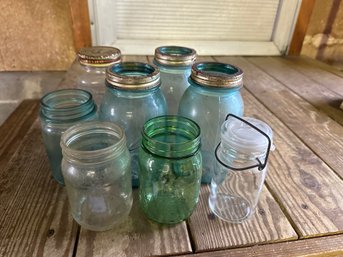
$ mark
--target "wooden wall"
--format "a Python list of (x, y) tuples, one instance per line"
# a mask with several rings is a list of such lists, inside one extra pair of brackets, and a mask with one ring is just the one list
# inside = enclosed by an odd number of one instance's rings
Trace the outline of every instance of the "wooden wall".
[(323, 61), (336, 66), (341, 69), (343, 69), (343, 0), (316, 0), (314, 6), (314, 7), (303, 44), (301, 54)]
[(70, 7), (68, 0), (0, 0), (0, 7), (1, 12), (0, 19), (0, 71), (17, 70), (66, 70), (74, 59), (75, 55)]

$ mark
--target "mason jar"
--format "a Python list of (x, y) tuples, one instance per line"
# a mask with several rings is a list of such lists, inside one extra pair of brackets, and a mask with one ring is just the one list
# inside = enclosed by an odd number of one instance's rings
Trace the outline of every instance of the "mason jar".
[(77, 89), (64, 89), (51, 92), (43, 96), (40, 102), (40, 120), (43, 138), (50, 164), (53, 177), (59, 184), (64, 185), (64, 180), (61, 171), (61, 166), (62, 154), (60, 146), (60, 139), (63, 132), (71, 126), (80, 122), (94, 120), (98, 117), (96, 114), (97, 108), (93, 100), (92, 96), (88, 91)]
[(105, 91), (104, 83), (106, 75), (106, 68), (116, 63), (121, 62), (121, 54), (120, 50), (114, 47), (104, 46), (95, 46), (93, 47), (81, 48), (78, 53), (78, 59), (80, 66), (79, 72), (77, 76), (77, 80), (76, 87), (82, 89), (89, 91), (93, 95), (93, 99), (99, 107), (100, 103)]
[(211, 189), (209, 199), (209, 205), (212, 212), (222, 220), (234, 223), (240, 223), (251, 217), (254, 213), (261, 193), (266, 176), (269, 153), (274, 147), (272, 143), (273, 134), (271, 129), (265, 122), (249, 117), (243, 119), (234, 115), (230, 114), (221, 127), (221, 141), (213, 154), (216, 158), (214, 173), (211, 183)]
[(132, 180), (133, 186), (137, 187), (139, 183), (138, 178), (139, 165), (138, 164), (138, 155), (141, 138), (141, 130), (145, 122), (149, 119), (158, 116), (166, 114), (166, 104), (165, 99), (160, 89), (160, 75), (157, 67), (145, 63), (133, 62), (123, 62), (112, 66), (107, 69), (106, 78), (106, 84), (107, 88), (102, 102), (100, 108), (99, 115), (101, 120), (114, 122), (124, 128), (126, 134), (128, 147), (132, 158)]
[(139, 193), (139, 200), (141, 208), (147, 217), (159, 223), (170, 224), (178, 223), (188, 218), (194, 209), (198, 201), (201, 180), (202, 164), (202, 160), (200, 150), (200, 128), (194, 121), (180, 116), (160, 116), (147, 121), (144, 126), (142, 132), (142, 142), (140, 152), (139, 161), (141, 169), (139, 175), (140, 182)]
[(196, 51), (190, 48), (178, 46), (162, 46), (155, 49), (154, 64), (158, 66), (160, 70), (161, 76), (161, 89), (166, 99), (168, 107), (168, 114), (177, 114), (178, 110), (178, 106), (181, 98), (183, 94), (189, 85), (188, 78), (191, 72), (191, 68), (196, 59)]
[(220, 127), (224, 120), (227, 113), (232, 113), (242, 117), (243, 113), (243, 101), (240, 92), (240, 90), (243, 85), (243, 73), (241, 69), (229, 64), (210, 62), (195, 63), (192, 67), (192, 72), (189, 81), (190, 85), (184, 94), (180, 102), (179, 109), (179, 114), (193, 120), (199, 124), (202, 132), (202, 145), (201, 149), (203, 158), (203, 170), (202, 183), (210, 183), (213, 172), (214, 164), (214, 158), (213, 153), (217, 143), (219, 143)]
[(62, 169), (72, 215), (76, 222), (86, 229), (97, 231), (109, 230), (128, 217), (132, 204), (132, 193), (130, 163), (130, 155), (127, 148), (124, 131), (118, 126), (113, 123), (107, 122), (100, 122), (93, 121), (78, 124), (69, 128), (63, 135), (61, 139), (61, 145), (63, 156), (62, 165)]

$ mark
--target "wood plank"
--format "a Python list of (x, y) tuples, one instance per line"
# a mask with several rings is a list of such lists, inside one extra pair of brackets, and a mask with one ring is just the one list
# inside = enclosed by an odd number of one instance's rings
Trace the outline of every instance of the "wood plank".
[(294, 93), (282, 84), (270, 76), (242, 57), (222, 57), (215, 59), (222, 61), (235, 64), (243, 69), (245, 73), (244, 77), (245, 83), (245, 87), (288, 127), (313, 151), (325, 162), (342, 178), (343, 176), (343, 127), (331, 119)]
[[(257, 117), (265, 121), (272, 126), (274, 132), (275, 138), (276, 151), (271, 154), (269, 173), (267, 177), (267, 184), (273, 195), (277, 197), (280, 203), (287, 214), (292, 220), (300, 237), (310, 237), (324, 234), (339, 233), (343, 233), (343, 218), (341, 214), (343, 211), (343, 181), (317, 156), (279, 120), (249, 93), (243, 89), (243, 97), (245, 102), (246, 114)], [(258, 70), (241, 58), (224, 58), (223, 60), (233, 63), (242, 68), (245, 72), (245, 87), (254, 92), (255, 96), (259, 97), (264, 94), (259, 91), (265, 89), (258, 89), (263, 87), (276, 89), (269, 97), (263, 98), (263, 104), (266, 105), (281, 119), (285, 117), (284, 113), (295, 113), (297, 107), (289, 103), (284, 104), (285, 101), (292, 101), (291, 94), (284, 94), (284, 90), (276, 90), (277, 86), (276, 81), (267, 81), (268, 75), (263, 72)], [(306, 131), (301, 131), (302, 120), (298, 120), (296, 116), (292, 116), (292, 124), (287, 120), (286, 125), (291, 128), (296, 127), (295, 134), (300, 130), (302, 140), (304, 135), (307, 135)], [(285, 108), (290, 111), (280, 111), (273, 106), (269, 107), (274, 102), (280, 105), (279, 110)], [(293, 125), (296, 122), (300, 122), (298, 126)], [(314, 135), (319, 132), (313, 131)]]
[(75, 243), (77, 227), (69, 213), (68, 203), (66, 196), (65, 189), (61, 188), (52, 178), (41, 136), (40, 126), (37, 120), (26, 136), (23, 140), (22, 146), (15, 154), (6, 167), (0, 170), (0, 200), (1, 204), (0, 221), (0, 256), (72, 256)]
[(343, 235), (337, 235), (335, 236), (325, 237), (287, 242), (270, 244), (264, 245), (258, 245), (251, 247), (240, 248), (221, 251), (201, 253), (192, 255), (185, 255), (181, 257), (187, 257), (191, 256), (198, 257), (260, 257), (270, 256), (287, 257), (293, 256), (312, 257), (326, 257), (343, 256)]
[(83, 256), (91, 257), (96, 256), (120, 256), (124, 257), (139, 256), (156, 256), (174, 254), (191, 253), (192, 250), (185, 221), (175, 226), (163, 226), (148, 220), (141, 211), (138, 202), (138, 191), (134, 190), (134, 200), (131, 212), (129, 217), (124, 223), (109, 231), (98, 233), (81, 229), (76, 256), (80, 257)]
[(24, 100), (7, 119), (0, 128), (0, 172), (9, 161), (9, 160), (18, 148), (22, 141), (22, 140), (32, 125), (33, 121), (37, 118), (39, 107), (39, 100)]
[[(343, 72), (341, 75), (331, 72), (324, 68), (320, 66), (313, 64), (319, 62), (308, 62), (306, 58), (292, 57), (287, 57), (283, 60), (300, 72), (312, 80), (324, 86), (328, 89), (338, 94), (343, 97)], [(333, 71), (333, 69), (335, 68), (331, 67)]]
[(149, 61), (148, 57), (144, 55), (138, 55), (140, 56), (134, 55), (123, 55), (122, 57), (122, 61), (125, 62), (139, 62), (148, 63)]
[(314, 5), (315, 1), (316, 0), (302, 0), (301, 6), (299, 11), (298, 16), (297, 22), (295, 26), (291, 42), (289, 47), (288, 54), (291, 55), (300, 55), (303, 43), (307, 30), (310, 20)]
[[(343, 71), (336, 68), (336, 67), (315, 59), (305, 56), (301, 56), (301, 59), (299, 56), (299, 60), (300, 58), (302, 63), (303, 62), (314, 67), (317, 67), (324, 70), (334, 74), (338, 76), (343, 77)], [(297, 59), (296, 57), (295, 59)]]
[[(248, 61), (251, 62), (271, 76), (289, 88), (294, 92), (306, 100), (318, 109), (342, 125), (343, 123), (343, 112), (338, 108), (343, 98), (342, 96), (330, 90), (321, 84), (317, 83), (310, 78), (304, 75), (295, 69), (282, 58), (277, 58), (263, 57), (261, 58), (247, 58)], [(339, 83), (343, 88), (343, 77)]]
[(294, 240), (298, 238), (296, 233), (282, 212), (279, 206), (264, 186), (255, 215), (247, 221), (241, 224), (233, 224), (225, 222), (214, 216), (211, 212), (208, 206), (209, 186), (202, 186), (200, 198), (198, 205), (196, 209), (188, 221), (189, 226), (195, 247), (195, 252), (199, 252), (206, 251), (258, 244), (276, 242), (290, 240)]

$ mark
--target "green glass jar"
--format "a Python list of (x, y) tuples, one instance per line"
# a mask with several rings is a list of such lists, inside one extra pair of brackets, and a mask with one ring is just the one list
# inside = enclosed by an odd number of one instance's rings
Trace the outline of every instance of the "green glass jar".
[(141, 207), (147, 217), (159, 223), (170, 224), (178, 223), (188, 218), (194, 209), (198, 201), (202, 170), (202, 159), (200, 151), (200, 127), (193, 121), (187, 118), (180, 116), (160, 116), (149, 120), (145, 123), (142, 132), (142, 142), (139, 154), (140, 173), (139, 174), (140, 185), (139, 190), (139, 199)]

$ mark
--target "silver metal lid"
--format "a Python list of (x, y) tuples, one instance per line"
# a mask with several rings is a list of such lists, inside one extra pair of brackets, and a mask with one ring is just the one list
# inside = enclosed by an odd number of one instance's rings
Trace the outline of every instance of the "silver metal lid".
[(180, 46), (162, 46), (155, 49), (155, 54), (154, 61), (158, 64), (168, 66), (190, 66), (195, 62), (196, 58), (196, 52), (194, 49)]
[(81, 48), (78, 53), (78, 57), (79, 61), (82, 65), (93, 66), (100, 66), (98, 67), (108, 66), (113, 64), (118, 63), (121, 61), (121, 54), (120, 50), (114, 47), (102, 46), (96, 46), (92, 47), (86, 48)]
[(161, 85), (160, 80), (160, 71), (155, 65), (151, 65), (146, 63), (136, 62), (124, 62), (122, 63), (115, 64), (107, 68), (106, 73), (106, 80), (111, 87), (118, 88), (126, 90), (143, 90), (158, 87)]
[(190, 79), (200, 85), (208, 87), (229, 88), (237, 88), (243, 86), (243, 71), (239, 68), (233, 65), (229, 64), (213, 62), (202, 62), (198, 63), (195, 63), (192, 67)]

